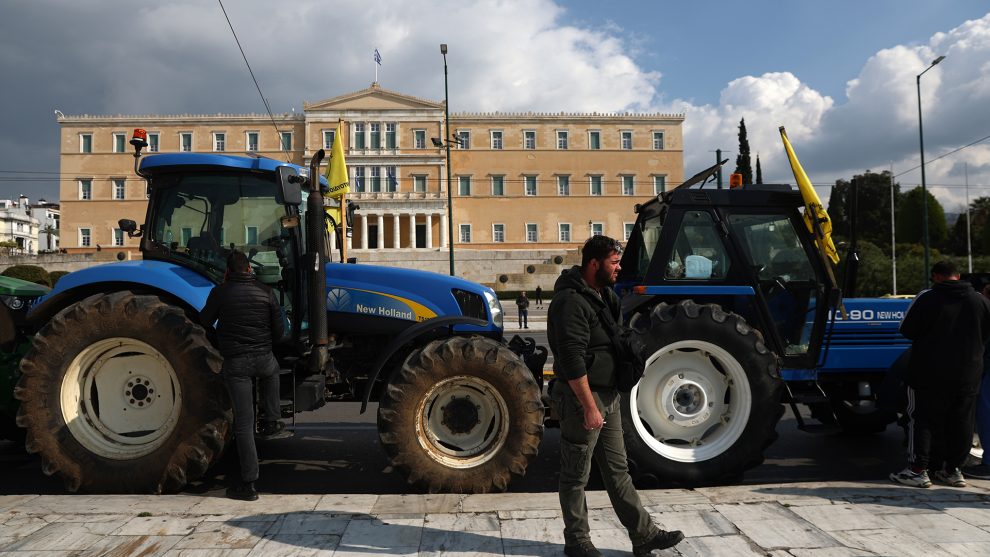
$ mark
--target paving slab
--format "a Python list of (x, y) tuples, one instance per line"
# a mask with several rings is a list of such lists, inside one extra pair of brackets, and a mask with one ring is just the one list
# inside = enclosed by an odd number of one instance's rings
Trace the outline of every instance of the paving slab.
[(461, 501), (467, 496), (455, 494), (430, 494), (426, 495), (380, 495), (370, 514), (394, 513), (401, 509), (402, 513), (455, 513), (461, 510)]
[(218, 514), (240, 516), (245, 519), (262, 514), (280, 514), (304, 511), (314, 511), (323, 497), (319, 495), (276, 495), (262, 494), (258, 501), (248, 503), (219, 497), (197, 498), (198, 502), (188, 510), (190, 514)]
[(307, 535), (277, 535), (263, 538), (248, 554), (249, 557), (302, 557), (316, 555), (322, 555), (331, 556), (339, 546), (340, 536), (336, 535)]
[(975, 526), (990, 526), (990, 502), (977, 502), (971, 503), (953, 502), (949, 503), (945, 502), (939, 502), (929, 504), (936, 510), (942, 512)]
[(172, 549), (165, 553), (163, 557), (247, 557), (250, 553), (251, 549)]
[(851, 504), (789, 507), (789, 510), (823, 531), (828, 532), (842, 530), (873, 529), (885, 528), (890, 526), (881, 517)]
[(177, 549), (252, 549), (258, 542), (274, 525), (274, 521), (245, 521), (211, 522), (203, 521), (191, 534), (186, 536), (173, 547)]
[(712, 509), (711, 510), (681, 511), (651, 514), (660, 527), (666, 530), (681, 530), (686, 537), (734, 535), (739, 533), (735, 526), (721, 514)]
[(110, 523), (91, 524), (87, 523), (57, 523), (47, 525), (3, 548), (3, 551), (48, 551), (71, 550), (83, 550), (103, 539), (109, 532), (119, 527), (116, 523)]
[(428, 530), (480, 532), (500, 531), (499, 517), (497, 513), (458, 513), (454, 514), (444, 513), (437, 514), (427, 514), (424, 519), (424, 527)]
[(783, 505), (772, 503), (756, 503), (754, 504), (716, 504), (716, 510), (730, 521), (746, 536), (764, 549), (785, 548), (816, 548), (842, 545), (826, 533), (805, 521)]
[(503, 545), (506, 548), (542, 544), (557, 544), (561, 546), (564, 544), (563, 531), (563, 525), (559, 517), (551, 518), (517, 519), (501, 521), (501, 530)]
[(420, 544), (424, 521), (424, 517), (417, 518), (383, 520), (374, 518), (350, 520), (342, 536), (338, 551), (342, 551), (347, 553), (380, 552), (387, 549), (390, 554), (393, 549), (418, 548)]
[(349, 515), (340, 515), (332, 513), (310, 512), (298, 512), (296, 513), (288, 513), (280, 517), (269, 531), (271, 535), (277, 536), (300, 535), (342, 535), (351, 519)]
[(423, 533), (419, 550), (421, 554), (438, 555), (502, 555), (503, 549), (500, 530), (456, 531), (447, 531), (439, 529), (427, 528)]
[(734, 556), (764, 556), (766, 552), (754, 546), (744, 537), (737, 535), (730, 536), (715, 536), (709, 537), (687, 538), (675, 547), (676, 553), (671, 550), (660, 553), (672, 555), (678, 554), (689, 557)]
[(885, 521), (898, 530), (909, 532), (912, 536), (931, 543), (990, 542), (990, 533), (976, 526), (971, 525), (953, 516), (946, 514), (910, 514), (906, 515), (888, 514), (881, 517)]
[(143, 535), (156, 536), (184, 536), (192, 533), (203, 520), (201, 516), (188, 517), (166, 516), (156, 516), (154, 517), (137, 517), (129, 519), (118, 529), (112, 532), (116, 536), (139, 536)]
[(154, 536), (150, 535), (128, 536), (113, 535), (105, 537), (77, 554), (77, 557), (129, 557), (141, 555), (161, 555), (177, 544), (183, 538), (179, 536)]
[(831, 547), (827, 548), (796, 548), (786, 552), (781, 552), (782, 557), (790, 556), (797, 557), (862, 557), (864, 554), (863, 550), (859, 550), (846, 547)]
[(461, 510), (465, 512), (475, 512), (529, 510), (537, 509), (554, 510), (559, 510), (559, 501), (557, 497), (546, 494), (520, 493), (522, 494), (503, 493), (501, 494), (492, 494), (470, 495), (465, 496), (461, 503)]
[(38, 497), (37, 495), (0, 495), (0, 511), (6, 511), (13, 508), (23, 507), (24, 506), (34, 499)]
[(947, 554), (956, 557), (985, 557), (990, 554), (990, 543), (938, 543), (934, 545)]
[(370, 514), (377, 502), (379, 496), (366, 494), (346, 494), (344, 495), (325, 495), (321, 497), (314, 510), (324, 512), (329, 512), (347, 514)]

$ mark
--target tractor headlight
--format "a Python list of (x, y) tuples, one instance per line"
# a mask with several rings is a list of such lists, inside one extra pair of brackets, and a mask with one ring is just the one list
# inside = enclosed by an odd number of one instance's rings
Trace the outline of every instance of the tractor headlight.
[(4, 303), (11, 309), (15, 310), (19, 310), (25, 307), (26, 303), (25, 299), (19, 297), (13, 296), (0, 296)]
[(485, 290), (484, 295), (487, 302), (490, 314), (491, 314), (493, 323), (499, 328), (503, 328), (503, 311), (499, 301), (495, 295)]

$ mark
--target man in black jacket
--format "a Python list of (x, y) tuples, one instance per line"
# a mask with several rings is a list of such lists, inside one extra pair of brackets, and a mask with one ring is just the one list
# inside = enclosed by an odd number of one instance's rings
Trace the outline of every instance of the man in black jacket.
[(911, 304), (900, 326), (900, 333), (913, 341), (908, 370), (908, 411), (912, 418), (909, 429), (909, 466), (902, 471), (890, 475), (891, 480), (906, 485), (926, 488), (931, 486), (930, 470), (935, 481), (957, 487), (965, 487), (966, 483), (959, 469), (969, 453), (974, 429), (975, 405), (982, 373), (984, 348), (990, 337), (990, 302), (975, 291), (968, 282), (962, 282), (955, 265), (948, 261), (940, 261), (931, 268), (933, 287), (920, 293)]
[(635, 556), (649, 555), (653, 550), (671, 548), (684, 538), (680, 531), (667, 532), (659, 529), (643, 506), (629, 476), (623, 438), (616, 370), (619, 359), (612, 336), (620, 321), (619, 302), (612, 288), (618, 272), (622, 247), (616, 240), (602, 235), (590, 238), (582, 248), (582, 265), (563, 272), (556, 283), (548, 315), (548, 340), (554, 355), (554, 371), (557, 378), (551, 395), (560, 416), (561, 442), (561, 471), (559, 481), (559, 496), (564, 522), (565, 554), (571, 557), (601, 557), (591, 540), (585, 493), (593, 458), (598, 465), (613, 508), (630, 535)]
[(232, 251), (227, 260), (227, 270), (224, 282), (212, 290), (201, 314), (201, 321), (206, 328), (218, 320), (217, 335), (220, 351), (223, 357), (222, 374), (234, 407), (234, 430), (241, 471), (241, 484), (228, 487), (227, 494), (229, 498), (251, 501), (259, 499), (254, 483), (260, 475), (255, 440), (255, 422), (252, 378), (258, 378), (261, 405), (265, 421), (260, 430), (261, 436), (270, 439), (285, 436), (284, 424), (280, 421), (279, 382), (279, 366), (272, 352), (273, 342), (284, 335), (283, 319), (280, 306), (271, 290), (256, 280), (252, 273), (248, 258), (242, 251)]

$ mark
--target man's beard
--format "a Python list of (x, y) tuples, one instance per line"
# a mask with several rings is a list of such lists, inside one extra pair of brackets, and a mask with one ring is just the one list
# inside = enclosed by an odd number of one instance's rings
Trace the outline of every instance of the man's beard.
[(611, 286), (615, 284), (613, 273), (607, 270), (604, 266), (600, 266), (596, 273), (596, 282), (601, 286)]

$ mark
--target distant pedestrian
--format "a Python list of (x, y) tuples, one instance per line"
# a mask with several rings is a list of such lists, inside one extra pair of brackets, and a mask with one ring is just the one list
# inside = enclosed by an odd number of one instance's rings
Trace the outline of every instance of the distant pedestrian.
[[(964, 475), (976, 479), (986, 480), (990, 479), (990, 346), (984, 351), (983, 374), (981, 381), (981, 385), (976, 405), (976, 427), (983, 452), (981, 463), (973, 466), (969, 466), (962, 469)], [(990, 298), (990, 283), (983, 288), (982, 292), (985, 298)]]
[(620, 325), (619, 300), (612, 288), (620, 267), (621, 245), (614, 239), (599, 234), (589, 239), (582, 248), (582, 264), (563, 272), (555, 285), (548, 316), (548, 340), (554, 355), (554, 372), (558, 378), (550, 395), (560, 417), (560, 457), (559, 496), (564, 524), (564, 553), (570, 557), (598, 557), (602, 555), (592, 543), (585, 491), (594, 459), (614, 510), (630, 537), (635, 557), (647, 556), (654, 550), (670, 548), (684, 539), (680, 531), (666, 531), (659, 529), (643, 506), (628, 471), (616, 370), (620, 357), (613, 342), (612, 330)]
[(519, 328), (528, 328), (528, 309), (531, 301), (526, 297), (526, 292), (522, 291), (515, 301), (518, 311)]
[(255, 414), (252, 378), (258, 378), (259, 395), (264, 421), (259, 431), (261, 437), (271, 439), (288, 436), (280, 417), (279, 366), (272, 352), (273, 342), (283, 336), (284, 330), (281, 308), (271, 289), (256, 280), (251, 270), (249, 259), (244, 253), (235, 250), (228, 257), (224, 282), (213, 288), (201, 313), (201, 323), (208, 328), (218, 321), (217, 336), (220, 352), (223, 357), (222, 376), (231, 398), (234, 412), (234, 433), (239, 460), (241, 481), (227, 489), (227, 496), (233, 499), (251, 501), (259, 499), (254, 484), (260, 474), (255, 439)]
[(990, 301), (976, 292), (968, 282), (962, 282), (955, 265), (948, 261), (941, 261), (932, 266), (931, 275), (934, 286), (919, 293), (908, 309), (900, 326), (900, 332), (913, 342), (908, 370), (908, 410), (911, 416), (909, 427), (909, 465), (903, 471), (889, 475), (892, 481), (906, 485), (926, 488), (931, 486), (933, 480), (955, 487), (966, 487), (966, 482), (960, 470), (970, 451), (973, 435), (976, 399), (983, 373), (983, 360), (986, 344), (990, 336)]
[(542, 295), (543, 291), (541, 287), (538, 285), (535, 290), (535, 294), (536, 304), (537, 308), (541, 308), (543, 305), (543, 299)]

